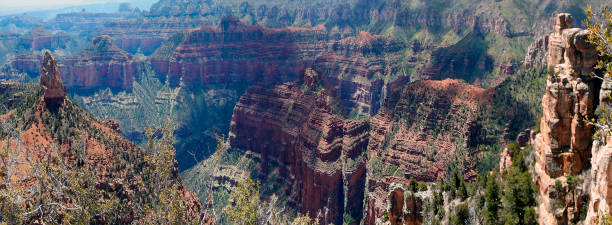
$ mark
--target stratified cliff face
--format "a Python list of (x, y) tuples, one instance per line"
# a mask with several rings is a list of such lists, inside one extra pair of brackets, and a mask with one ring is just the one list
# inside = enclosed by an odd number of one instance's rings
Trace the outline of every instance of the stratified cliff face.
[(48, 49), (53, 49), (62, 48), (66, 47), (66, 43), (70, 38), (70, 36), (64, 32), (59, 32), (54, 34), (48, 31), (42, 26), (39, 25), (26, 34), (20, 37), (19, 41), (19, 45), (27, 49), (35, 50)]
[[(482, 142), (485, 134), (477, 124), (478, 116), (490, 99), (490, 91), (470, 85), (459, 80), (421, 81), (406, 85), (389, 85), (396, 93), (388, 99), (387, 104), (377, 115), (368, 120), (347, 120), (338, 115), (338, 101), (328, 95), (328, 88), (320, 88), (324, 83), (315, 71), (308, 68), (302, 77), (303, 85), (288, 82), (270, 89), (262, 86), (253, 86), (241, 98), (235, 109), (230, 130), (230, 147), (242, 150), (244, 155), (255, 156), (260, 166), (257, 177), (269, 181), (270, 174), (278, 173), (274, 182), (282, 188), (275, 193), (286, 193), (290, 203), (302, 212), (309, 212), (312, 217), (318, 216), (327, 223), (338, 223), (344, 213), (359, 221), (364, 218), (367, 224), (372, 224), (392, 207), (400, 207), (389, 202), (391, 187), (407, 186), (411, 177), (421, 181), (435, 181), (444, 175), (450, 163), (464, 170), (465, 179), (473, 179), (476, 175), (471, 157), (465, 150)], [(423, 220), (417, 212), (425, 200), (422, 192), (418, 197), (402, 198), (402, 203), (415, 210), (402, 211), (401, 216), (407, 224), (420, 224)]]
[(334, 97), (338, 97), (347, 113), (358, 115), (372, 115), (376, 113), (387, 93), (386, 86), (395, 81), (406, 82), (406, 77), (397, 76), (402, 52), (404, 45), (385, 36), (372, 35), (363, 31), (359, 36), (337, 40), (322, 27), (310, 28), (298, 28), (290, 27), (279, 29), (271, 29), (254, 26), (245, 25), (233, 17), (225, 17), (219, 26), (205, 26), (177, 37), (173, 37), (171, 42), (161, 48), (151, 60), (153, 68), (167, 80), (171, 86), (198, 86), (223, 83), (244, 83), (253, 84), (258, 82), (269, 85), (298, 80), (298, 75), (304, 72), (306, 68), (313, 67), (321, 75), (324, 85)]
[[(384, 164), (399, 167), (404, 174), (395, 174), (399, 177), (414, 177), (422, 181), (434, 181), (443, 175), (447, 167), (449, 156), (454, 155), (459, 148), (472, 147), (481, 142), (481, 131), (476, 122), (480, 111), (489, 100), (490, 96), (487, 90), (470, 85), (459, 80), (452, 80), (448, 79), (441, 81), (420, 81), (406, 85), (398, 94), (388, 99), (388, 104), (381, 112), (371, 119), (371, 140), (368, 148), (373, 157), (381, 157)], [(475, 176), (470, 164), (470, 158), (458, 160), (467, 162), (465, 177), (469, 179)]]
[(229, 83), (240, 82), (273, 84), (297, 80), (298, 74), (314, 61), (317, 54), (327, 51), (329, 38), (323, 28), (313, 29), (292, 28), (276, 29), (267, 29), (257, 26), (250, 26), (242, 24), (237, 18), (225, 17), (219, 26), (211, 27), (203, 27), (187, 34), (182, 44), (178, 46), (169, 60), (168, 68), (154, 65), (155, 70), (163, 75), (167, 75), (167, 79), (172, 86), (194, 86), (217, 83)]
[[(549, 35), (548, 58), (548, 67), (554, 69), (554, 73), (549, 75), (544, 96), (542, 100), (543, 114), (540, 126), (541, 133), (536, 136), (534, 143), (536, 151), (535, 177), (539, 192), (539, 212), (540, 224), (566, 224), (570, 222), (576, 222), (585, 216), (581, 209), (585, 207), (589, 198), (588, 191), (590, 180), (585, 178), (585, 185), (576, 185), (573, 177), (588, 178), (581, 175), (591, 167), (596, 168), (603, 165), (596, 158), (591, 159), (592, 138), (594, 130), (593, 126), (584, 121), (594, 118), (594, 110), (599, 104), (600, 81), (590, 75), (596, 62), (597, 53), (594, 47), (588, 43), (588, 31), (571, 27), (573, 18), (568, 14), (559, 14), (556, 18), (555, 32)], [(597, 178), (594, 181), (591, 185), (597, 186)], [(573, 181), (569, 180), (571, 176)]]
[(15, 76), (20, 73), (24, 73), (31, 77), (35, 77), (39, 76), (40, 69), (41, 63), (41, 58), (39, 54), (29, 54), (27, 55), (18, 55), (5, 65), (2, 67), (0, 72), (4, 73), (8, 77)]
[(32, 30), (19, 38), (19, 44), (20, 46), (26, 49), (30, 49), (34, 51), (45, 49), (52, 49), (50, 50), (67, 47), (67, 43), (71, 38), (67, 33), (63, 32), (52, 33), (46, 30), (43, 26), (40, 25)]
[(139, 15), (133, 12), (100, 13), (84, 12), (73, 12), (71, 13), (67, 13), (59, 14), (54, 18), (48, 22), (48, 26), (54, 29), (61, 30), (73, 33), (83, 34), (79, 36), (85, 36), (94, 33), (98, 32), (103, 29), (107, 23), (109, 23), (120, 20), (133, 18)]
[(323, 84), (327, 90), (331, 90), (331, 95), (338, 98), (343, 108), (350, 117), (357, 115), (365, 115), (372, 116), (377, 113), (392, 86), (408, 83), (409, 78), (404, 75), (399, 75), (402, 53), (406, 48), (405, 44), (392, 40), (389, 36), (375, 35), (363, 31), (359, 35), (342, 39), (338, 41), (334, 41), (329, 52), (322, 54), (315, 59), (313, 68), (323, 75)]
[(90, 90), (100, 88), (107, 88), (124, 90), (131, 88), (132, 82), (140, 76), (143, 70), (143, 62), (136, 59), (131, 55), (113, 45), (111, 39), (107, 36), (101, 36), (94, 39), (91, 45), (86, 49), (80, 53), (74, 56), (70, 56), (61, 61), (60, 70), (64, 81), (67, 87), (73, 88), (79, 90)]
[[(470, 85), (462, 81), (448, 79), (441, 81), (420, 81), (406, 85), (387, 100), (385, 107), (375, 116), (370, 119), (370, 139), (368, 147), (369, 161), (373, 163), (368, 168), (368, 179), (365, 220), (366, 224), (374, 224), (394, 207), (402, 208), (403, 203), (413, 207), (421, 207), (425, 197), (413, 197), (400, 200), (402, 205), (394, 204), (390, 192), (403, 195), (404, 191), (396, 188), (402, 185), (407, 186), (411, 177), (421, 181), (435, 181), (444, 176), (450, 163), (459, 168), (464, 169), (465, 179), (474, 179), (476, 175), (473, 162), (474, 155), (466, 154), (466, 149), (484, 141), (485, 133), (478, 124), (480, 111), (486, 110), (486, 106), (491, 99), (490, 91)], [(402, 217), (405, 224), (421, 224), (422, 220), (419, 214), (407, 214), (400, 209), (393, 215)]]
[(341, 224), (346, 213), (360, 222), (363, 212), (362, 204), (365, 186), (365, 151), (368, 141), (367, 133), (368, 127), (367, 121), (357, 121), (344, 119), (333, 112), (332, 98), (327, 95), (325, 89), (316, 90), (316, 86), (307, 87), (294, 83), (286, 83), (270, 89), (257, 85), (247, 91), (235, 108), (230, 131), (230, 143), (233, 148), (241, 149), (255, 155), (260, 163), (258, 176), (266, 178), (273, 171), (279, 171), (276, 182), (281, 184), (289, 197), (289, 202), (297, 207), (300, 211), (321, 219), (322, 224)]

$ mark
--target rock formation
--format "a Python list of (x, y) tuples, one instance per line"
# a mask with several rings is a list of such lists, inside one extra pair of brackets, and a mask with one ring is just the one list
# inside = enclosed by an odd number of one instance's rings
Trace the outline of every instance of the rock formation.
[[(35, 187), (40, 176), (53, 176), (54, 172), (32, 175), (28, 174), (37, 172), (27, 167), (37, 165), (45, 160), (45, 165), (54, 167), (53, 170), (69, 169), (82, 172), (85, 167), (94, 174), (90, 185), (70, 183), (69, 187), (60, 187), (82, 194), (74, 195), (66, 195), (63, 189), (56, 197), (54, 204), (63, 203), (66, 207), (78, 201), (75, 196), (96, 196), (86, 201), (99, 201), (99, 205), (115, 201), (122, 206), (130, 206), (113, 213), (113, 218), (107, 217), (103, 211), (95, 218), (102, 220), (101, 224), (114, 223), (140, 223), (144, 217), (153, 216), (148, 214), (144, 215), (139, 209), (151, 206), (150, 200), (142, 200), (154, 192), (159, 184), (151, 178), (151, 174), (161, 174), (152, 172), (155, 165), (147, 160), (149, 152), (124, 138), (121, 134), (115, 131), (119, 127), (108, 127), (103, 123), (92, 117), (76, 104), (68, 99), (64, 100), (65, 92), (58, 73), (55, 60), (49, 52), (44, 53), (40, 87), (43, 95), (34, 102), (29, 101), (40, 96), (36, 86), (26, 83), (0, 82), (0, 91), (13, 98), (0, 100), (0, 105), (4, 106), (6, 114), (0, 114), (3, 129), (14, 129), (17, 137), (3, 136), (0, 140), (2, 146), (15, 147), (18, 155), (16, 168), (25, 168), (20, 172), (16, 172), (17, 191), (40, 193)], [(175, 164), (170, 164), (171, 168), (167, 168), (167, 185), (176, 183), (176, 194), (173, 198), (186, 209), (189, 217), (196, 221), (200, 218), (202, 207), (197, 197), (184, 186), (179, 176), (179, 171)], [(81, 182), (83, 179), (65, 180), (67, 173), (52, 179), (59, 184), (73, 182)], [(49, 108), (50, 103), (62, 103), (61, 107), (53, 109)], [(61, 213), (55, 218), (61, 218), (63, 210), (47, 211)], [(29, 176), (27, 180), (19, 180), (20, 176)], [(83, 195), (91, 188), (91, 195)], [(24, 113), (12, 113), (24, 109)], [(24, 223), (37, 223), (32, 221), (24, 221)], [(25, 194), (26, 199), (32, 195)], [(75, 187), (85, 189), (74, 190)], [(22, 201), (32, 201), (30, 198)]]
[(94, 39), (91, 45), (80, 53), (74, 56), (70, 56), (65, 58), (60, 66), (60, 70), (66, 86), (79, 90), (83, 89), (90, 90), (100, 88), (107, 88), (123, 90), (130, 89), (134, 80), (139, 78), (143, 70), (143, 62), (136, 59), (128, 53), (118, 48), (112, 44), (112, 40), (107, 36), (101, 36)]
[(332, 96), (338, 98), (345, 111), (358, 115), (374, 115), (380, 107), (384, 98), (388, 94), (387, 87), (397, 81), (406, 83), (406, 76), (393, 76), (398, 73), (402, 50), (405, 46), (387, 36), (374, 35), (364, 32), (357, 36), (338, 40), (323, 27), (305, 28), (287, 27), (280, 29), (273, 29), (242, 24), (237, 18), (227, 16), (223, 18), (219, 26), (203, 26), (185, 34), (183, 40), (174, 40), (161, 47), (166, 54), (154, 54), (151, 64), (162, 80), (167, 80), (171, 86), (197, 86), (224, 83), (246, 83), (251, 84), (259, 82), (270, 86), (290, 81), (296, 81), (306, 68), (312, 68), (320, 74), (323, 85), (330, 91)]
[(63, 32), (52, 33), (48, 31), (40, 25), (32, 30), (19, 38), (19, 45), (27, 49), (35, 50), (49, 49), (51, 50), (61, 48), (65, 48), (67, 43), (71, 38), (67, 33)]
[(322, 224), (342, 224), (345, 213), (360, 222), (363, 212), (363, 199), (365, 187), (365, 151), (368, 141), (367, 131), (368, 125), (367, 121), (346, 120), (334, 113), (333, 99), (326, 94), (324, 89), (309, 89), (295, 83), (286, 83), (270, 89), (260, 86), (254, 86), (247, 91), (235, 108), (230, 131), (230, 143), (232, 147), (248, 151), (256, 155), (260, 164), (258, 177), (266, 178), (276, 169), (281, 173), (274, 182), (280, 183), (289, 197), (289, 202), (313, 218), (317, 217), (321, 219)]
[(48, 106), (51, 105), (59, 105), (63, 103), (66, 93), (66, 89), (63, 84), (57, 66), (57, 62), (49, 51), (45, 51), (43, 57), (41, 70), (40, 83), (41, 90), (43, 94), (45, 102)]
[(527, 50), (527, 54), (523, 62), (523, 67), (528, 68), (546, 68), (548, 65), (548, 61), (547, 63), (548, 57), (549, 39), (549, 35), (546, 35), (539, 38), (531, 44), (529, 46)]
[(587, 42), (588, 32), (582, 29), (571, 28), (572, 18), (570, 14), (559, 14), (556, 18), (555, 32), (549, 35), (548, 67), (555, 71), (549, 75), (546, 86), (546, 91), (542, 100), (543, 114), (540, 126), (541, 132), (535, 138), (534, 145), (536, 152), (535, 176), (539, 194), (538, 200), (540, 224), (565, 224), (571, 221), (575, 222), (579, 217), (580, 209), (585, 204), (586, 192), (583, 187), (573, 187), (567, 183), (567, 177), (579, 175), (589, 168), (591, 161), (591, 147), (593, 132), (593, 126), (584, 121), (594, 118), (594, 112), (599, 102), (600, 82), (591, 76), (596, 59), (597, 54), (593, 46)]
[[(423, 219), (420, 213), (423, 209), (423, 205), (426, 200), (425, 197), (426, 193), (421, 192), (415, 193), (408, 191), (400, 184), (396, 183), (392, 183), (389, 187), (390, 192), (388, 193), (387, 204), (387, 209), (389, 221), (391, 225), (419, 225), (423, 223)], [(375, 223), (366, 223), (370, 225)]]

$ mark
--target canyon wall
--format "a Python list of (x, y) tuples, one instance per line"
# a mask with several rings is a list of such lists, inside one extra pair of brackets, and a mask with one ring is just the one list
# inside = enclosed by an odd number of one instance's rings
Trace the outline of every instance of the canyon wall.
[[(451, 163), (463, 170), (466, 180), (474, 179), (476, 174), (472, 160), (473, 155), (459, 153), (483, 141), (485, 134), (477, 124), (478, 114), (490, 100), (490, 91), (456, 80), (432, 81), (420, 81), (412, 84), (390, 86), (394, 94), (388, 98), (386, 105), (372, 118), (365, 120), (350, 120), (340, 115), (339, 101), (328, 93), (334, 92), (324, 87), (324, 81), (313, 69), (307, 69), (298, 83), (287, 83), (270, 88), (260, 85), (252, 86), (236, 105), (230, 129), (230, 144), (232, 148), (241, 149), (243, 155), (254, 156), (259, 166), (256, 175), (259, 179), (270, 181), (270, 174), (276, 174), (272, 186), (281, 186), (280, 191), (274, 192), (288, 195), (288, 202), (300, 211), (321, 219), (326, 223), (341, 224), (344, 213), (359, 221), (363, 218), (367, 224), (372, 224), (392, 207), (400, 207), (389, 202), (391, 187), (408, 187), (410, 177), (422, 181), (435, 181), (444, 176)], [(427, 197), (426, 193), (415, 194), (406, 192), (406, 199), (401, 201), (411, 210), (400, 213), (404, 224), (420, 224), (423, 220), (417, 212), (422, 207)]]
[(405, 45), (386, 36), (374, 35), (364, 32), (354, 37), (339, 39), (328, 33), (324, 27), (306, 28), (287, 27), (280, 29), (273, 29), (247, 25), (232, 17), (225, 17), (219, 26), (204, 26), (185, 34), (174, 50), (167, 46), (169, 54), (155, 54), (151, 61), (152, 66), (161, 78), (173, 86), (198, 86), (225, 83), (261, 83), (268, 86), (299, 79), (299, 75), (309, 67), (315, 68), (322, 78), (324, 86), (331, 91), (332, 95), (339, 98), (347, 114), (362, 115), (374, 115), (380, 107), (384, 98), (388, 94), (387, 87), (394, 82), (408, 82), (407, 77), (398, 75), (401, 56)]
[(62, 31), (52, 33), (46, 30), (43, 26), (40, 25), (24, 35), (20, 37), (19, 42), (19, 46), (33, 51), (38, 51), (44, 49), (55, 49), (64, 48), (67, 46), (67, 42), (72, 38), (68, 34)]
[[(325, 89), (321, 89), (314, 85), (309, 86), (292, 83), (286, 83), (270, 89), (260, 86), (254, 86), (247, 91), (235, 108), (230, 131), (230, 143), (232, 147), (253, 153), (257, 156), (259, 163), (258, 176), (264, 178), (277, 169), (280, 173), (275, 181), (285, 186), (290, 203), (313, 218), (320, 218), (322, 224), (342, 224), (344, 214), (349, 215), (359, 221), (363, 214), (362, 204), (364, 193), (366, 165), (365, 152), (368, 141), (368, 121), (346, 120), (334, 113), (333, 99), (327, 95)], [(314, 74), (313, 70), (307, 74)]]
[(95, 90), (101, 88), (109, 88), (119, 90), (130, 90), (133, 82), (140, 77), (143, 71), (143, 62), (136, 59), (128, 53), (114, 46), (109, 36), (101, 36), (94, 39), (92, 43), (87, 49), (76, 55), (67, 57), (61, 60), (60, 70), (64, 81), (67, 86), (76, 90)]

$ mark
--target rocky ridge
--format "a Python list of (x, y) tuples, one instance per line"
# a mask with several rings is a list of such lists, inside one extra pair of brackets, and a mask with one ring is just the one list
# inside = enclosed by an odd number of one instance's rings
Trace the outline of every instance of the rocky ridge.
[[(35, 157), (29, 160), (48, 160), (58, 163), (53, 159), (49, 159), (48, 154), (62, 159), (63, 166), (77, 170), (85, 167), (90, 168), (95, 175), (94, 190), (101, 193), (99, 201), (103, 202), (118, 198), (121, 204), (136, 205), (143, 207), (151, 202), (143, 202), (143, 196), (147, 196), (153, 191), (152, 184), (147, 184), (148, 179), (145, 171), (154, 166), (145, 160), (147, 154), (144, 149), (126, 139), (118, 132), (120, 128), (112, 121), (101, 122), (91, 117), (70, 99), (66, 94), (66, 88), (63, 86), (56, 61), (49, 51), (45, 51), (43, 58), (39, 91), (32, 85), (9, 82), (1, 82), (0, 87), (2, 98), (1, 104), (4, 111), (0, 118), (3, 128), (0, 134), (0, 142), (3, 146), (16, 147), (14, 138), (19, 138), (19, 147), (14, 150), (28, 152), (28, 157)], [(197, 197), (184, 186), (179, 176), (178, 169), (175, 164), (173, 168), (168, 168), (170, 172), (170, 182), (177, 184), (178, 198), (194, 221), (200, 219), (200, 212), (202, 207)], [(127, 222), (135, 222), (142, 219), (144, 215), (139, 215), (134, 207), (128, 211), (122, 211), (114, 215), (118, 221)], [(98, 217), (90, 222), (103, 224), (109, 222), (110, 217)], [(36, 183), (36, 180), (21, 181), (17, 186), (25, 188)], [(12, 137), (7, 133), (7, 129), (18, 132), (16, 137)], [(65, 204), (73, 204), (64, 198)], [(17, 173), (26, 177), (27, 173)], [(36, 221), (24, 221), (30, 223)]]

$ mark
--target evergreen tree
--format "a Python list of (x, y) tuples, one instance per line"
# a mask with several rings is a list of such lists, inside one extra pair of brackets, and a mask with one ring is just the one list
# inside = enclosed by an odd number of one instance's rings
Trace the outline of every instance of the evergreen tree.
[(485, 212), (486, 224), (492, 225), (499, 224), (499, 210), (501, 206), (500, 195), (500, 189), (499, 184), (497, 180), (497, 174), (492, 174), (494, 175), (488, 176), (486, 184), (485, 194)]
[(533, 207), (537, 206), (535, 198), (537, 191), (529, 173), (525, 164), (524, 156), (523, 152), (529, 149), (521, 150), (519, 149), (515, 154), (513, 158), (513, 163), (504, 178), (504, 193), (503, 197), (504, 207), (504, 219), (506, 225), (525, 225), (537, 220), (537, 216)]

